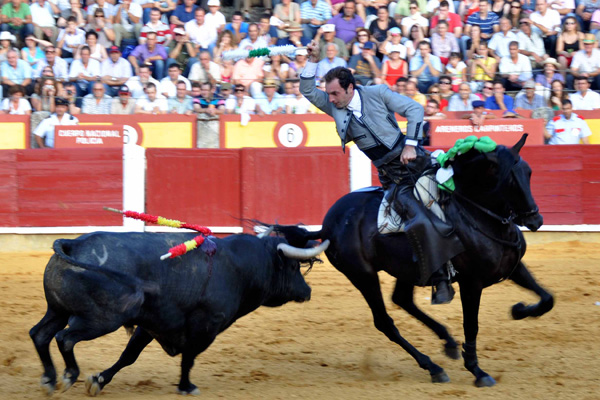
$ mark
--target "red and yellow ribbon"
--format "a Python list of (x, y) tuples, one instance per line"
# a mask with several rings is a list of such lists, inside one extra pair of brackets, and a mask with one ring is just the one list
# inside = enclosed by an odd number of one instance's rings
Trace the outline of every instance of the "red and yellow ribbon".
[(161, 256), (161, 260), (168, 258), (174, 258), (185, 254), (190, 251), (195, 249), (201, 245), (205, 240), (205, 236), (199, 235), (192, 239), (169, 249), (169, 252)]
[(149, 223), (176, 228), (185, 228), (197, 231), (201, 233), (206, 236), (213, 235), (210, 229), (206, 227), (202, 226), (165, 218), (160, 216), (154, 216), (149, 214), (132, 211), (125, 211), (114, 209), (115, 208), (104, 207), (106, 210), (123, 214), (125, 216), (134, 219), (140, 220)]

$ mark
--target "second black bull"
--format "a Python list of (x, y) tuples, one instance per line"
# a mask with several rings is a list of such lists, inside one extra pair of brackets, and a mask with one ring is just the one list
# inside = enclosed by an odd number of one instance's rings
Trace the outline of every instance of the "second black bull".
[(148, 233), (110, 233), (96, 232), (71, 240), (57, 240), (54, 244), (54, 254), (47, 265), (44, 275), (44, 288), (48, 307), (45, 317), (29, 332), (44, 367), (41, 383), (49, 395), (57, 387), (57, 377), (48, 347), (54, 336), (65, 362), (64, 376), (58, 383), (62, 390), (68, 389), (77, 379), (80, 373), (73, 351), (78, 342), (97, 338), (125, 326), (129, 328), (137, 327), (119, 360), (110, 368), (88, 379), (86, 385), (89, 394), (97, 395), (120, 369), (133, 363), (146, 346), (156, 339), (170, 356), (182, 353), (181, 374), (178, 390), (186, 394), (198, 393), (197, 389), (188, 378), (196, 356), (208, 348), (217, 336), (239, 318), (262, 306), (276, 307), (291, 301), (302, 302), (310, 299), (311, 291), (300, 272), (301, 260), (311, 262), (327, 247), (326, 242), (315, 249), (293, 249), (284, 238), (237, 235), (215, 240), (218, 249), (212, 257), (199, 250), (165, 261), (158, 259), (170, 247), (191, 239), (195, 233), (162, 234)]

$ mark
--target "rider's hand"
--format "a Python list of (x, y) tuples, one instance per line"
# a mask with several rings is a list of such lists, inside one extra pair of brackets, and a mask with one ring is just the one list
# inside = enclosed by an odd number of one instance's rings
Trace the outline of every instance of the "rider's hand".
[(320, 50), (319, 46), (317, 42), (313, 40), (307, 46), (307, 51), (309, 59), (309, 61), (316, 63), (320, 62), (319, 61), (319, 56)]
[(405, 146), (400, 156), (402, 164), (406, 165), (407, 164), (411, 161), (415, 160), (416, 158), (416, 151), (414, 146), (406, 145)]

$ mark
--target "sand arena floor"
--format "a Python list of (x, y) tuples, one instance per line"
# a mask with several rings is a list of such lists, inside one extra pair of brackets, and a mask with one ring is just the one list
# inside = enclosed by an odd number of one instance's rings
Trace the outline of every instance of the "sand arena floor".
[[(556, 306), (550, 313), (538, 319), (514, 321), (509, 318), (509, 307), (520, 301), (537, 301), (537, 297), (506, 281), (483, 292), (478, 345), (480, 366), (499, 382), (494, 388), (474, 388), (472, 375), (462, 367), (462, 362), (443, 357), (441, 342), (428, 330), (389, 301), (394, 282), (386, 273), (380, 275), (389, 310), (403, 336), (445, 368), (452, 382), (444, 385), (430, 383), (429, 374), (420, 369), (411, 357), (374, 328), (370, 312), (363, 298), (347, 279), (329, 264), (317, 265), (306, 279), (313, 288), (313, 300), (303, 304), (291, 304), (275, 309), (262, 308), (239, 321), (221, 335), (209, 349), (198, 357), (190, 378), (201, 390), (201, 399), (250, 399), (393, 399), (467, 398), (476, 399), (600, 399), (600, 305), (600, 248), (597, 244), (573, 241), (530, 246), (525, 260), (539, 281), (556, 295)], [(28, 399), (45, 398), (38, 389), (42, 368), (27, 331), (45, 314), (42, 274), (50, 252), (0, 253), (0, 399)], [(170, 358), (155, 342), (142, 353), (136, 364), (121, 371), (99, 396), (103, 399), (176, 399), (180, 357)], [(84, 380), (86, 376), (101, 371), (114, 363), (129, 340), (123, 329), (94, 341), (77, 344), (75, 351), (82, 373), (80, 380), (67, 392), (53, 397), (63, 399), (79, 399), (85, 396)], [(459, 297), (448, 306), (430, 306), (427, 288), (416, 292), (416, 302), (449, 328), (459, 342), (463, 341), (461, 312)], [(50, 346), (57, 369), (61, 374), (64, 365), (54, 341)]]

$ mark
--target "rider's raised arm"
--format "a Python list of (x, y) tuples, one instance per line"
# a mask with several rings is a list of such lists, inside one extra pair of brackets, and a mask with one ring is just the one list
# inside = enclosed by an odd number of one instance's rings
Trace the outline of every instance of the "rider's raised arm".
[(399, 114), (407, 119), (406, 137), (407, 139), (405, 143), (406, 145), (417, 146), (417, 140), (423, 138), (423, 130), (424, 108), (417, 102), (405, 96), (393, 92), (385, 85), (379, 85), (380, 89), (380, 93), (388, 109)]
[(308, 61), (303, 71), (300, 76), (300, 92), (313, 104), (328, 115), (332, 115), (332, 104), (329, 102), (327, 93), (316, 88), (316, 83), (315, 79), (317, 64), (313, 62)]

